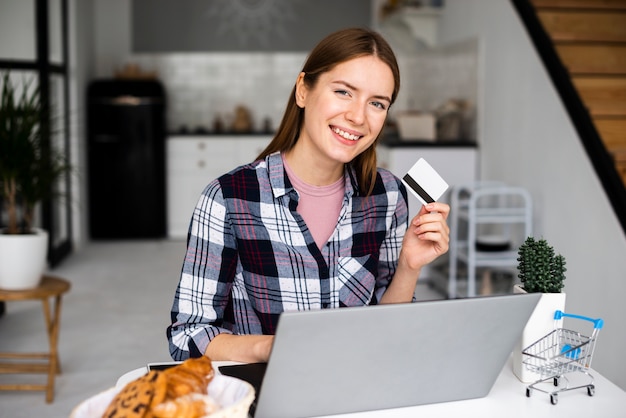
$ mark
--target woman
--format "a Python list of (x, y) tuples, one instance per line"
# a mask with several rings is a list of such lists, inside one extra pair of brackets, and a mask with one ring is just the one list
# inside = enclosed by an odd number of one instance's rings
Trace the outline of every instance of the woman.
[(420, 209), (408, 230), (406, 189), (398, 179), (386, 170), (376, 168), (376, 144), (389, 110), (399, 91), (399, 70), (393, 51), (380, 35), (366, 29), (347, 29), (329, 35), (313, 49), (295, 83), (282, 122), (274, 139), (252, 164), (240, 167), (211, 182), (205, 189), (196, 207), (190, 224), (187, 251), (172, 310), (172, 325), (167, 329), (171, 355), (176, 360), (207, 355), (212, 359), (256, 362), (268, 360), (279, 315), (282, 311), (333, 308), (383, 303), (410, 302), (422, 267), (448, 250), (449, 231), (446, 221), (449, 211), (447, 204), (434, 202)]

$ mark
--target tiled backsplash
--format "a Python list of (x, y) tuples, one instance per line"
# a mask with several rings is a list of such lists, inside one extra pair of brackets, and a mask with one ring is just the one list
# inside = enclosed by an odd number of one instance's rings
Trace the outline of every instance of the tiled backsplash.
[(173, 54), (135, 55), (132, 60), (143, 68), (156, 71), (160, 79), (165, 85), (168, 97), (168, 128), (172, 131), (178, 130), (183, 126), (191, 130), (201, 127), (211, 129), (214, 119), (219, 116), (227, 127), (232, 120), (236, 106), (244, 105), (251, 111), (255, 129), (260, 129), (264, 119), (270, 118), (274, 129), (280, 120), (287, 100), (293, 85), (306, 57), (304, 53), (190, 53), (184, 54)]
[[(237, 105), (245, 105), (251, 112), (255, 129), (262, 129), (264, 119), (269, 118), (274, 129), (278, 126), (287, 100), (299, 72), (306, 58), (306, 53), (174, 53), (170, 54), (134, 54), (130, 61), (139, 65), (142, 69), (156, 71), (168, 94), (168, 130), (177, 131), (183, 126), (190, 130), (200, 127), (211, 129), (215, 118), (219, 116), (228, 127)], [(429, 50), (410, 56), (398, 54), (402, 80), (401, 92), (391, 113), (406, 110), (430, 111), (452, 98), (465, 99), (475, 108), (478, 88), (478, 44), (475, 40), (451, 47)]]
[(414, 109), (424, 111), (433, 110), (449, 99), (463, 99), (475, 106), (478, 92), (478, 41), (469, 41), (459, 44), (434, 50), (425, 50), (411, 57), (404, 56), (400, 59), (403, 64), (401, 69), (402, 83), (402, 90), (408, 105)]

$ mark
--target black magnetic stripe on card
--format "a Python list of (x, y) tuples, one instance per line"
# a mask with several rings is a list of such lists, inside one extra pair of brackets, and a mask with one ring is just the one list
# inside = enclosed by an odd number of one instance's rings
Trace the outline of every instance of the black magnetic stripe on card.
[(425, 202), (430, 203), (435, 202), (435, 201), (408, 173), (402, 178)]

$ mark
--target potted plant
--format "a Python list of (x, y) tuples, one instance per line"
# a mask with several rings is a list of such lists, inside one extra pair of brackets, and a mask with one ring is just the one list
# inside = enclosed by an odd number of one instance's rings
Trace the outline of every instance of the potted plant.
[(48, 248), (48, 232), (34, 226), (34, 217), (37, 204), (53, 195), (54, 183), (70, 169), (63, 159), (53, 151), (45, 136), (50, 134), (48, 113), (44, 112), (39, 89), (27, 80), (16, 86), (12, 82), (8, 72), (2, 78), (2, 89), (0, 95), (0, 197), (3, 203), (3, 218), (7, 228), (0, 229), (0, 288), (9, 289), (29, 288), (37, 285), (45, 268)]
[(532, 382), (540, 379), (539, 375), (526, 369), (522, 362), (522, 350), (552, 331), (554, 327), (554, 314), (556, 310), (564, 311), (566, 294), (562, 292), (564, 286), (566, 263), (564, 256), (555, 253), (554, 248), (544, 239), (537, 240), (533, 237), (527, 237), (525, 241), (518, 249), (518, 276), (521, 283), (514, 286), (514, 293), (543, 293), (523, 332), (520, 340), (514, 352), (514, 360), (513, 367), (515, 375), (523, 382)]

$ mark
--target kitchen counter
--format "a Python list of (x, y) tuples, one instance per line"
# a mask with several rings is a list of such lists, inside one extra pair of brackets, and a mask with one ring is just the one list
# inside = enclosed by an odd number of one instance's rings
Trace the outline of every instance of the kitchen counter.
[(187, 138), (200, 137), (209, 138), (213, 137), (218, 138), (230, 136), (244, 137), (248, 137), (252, 138), (262, 136), (266, 137), (269, 136), (273, 136), (275, 132), (261, 132), (263, 131), (245, 132), (223, 131), (222, 132), (206, 131), (190, 131), (184, 132), (178, 131), (174, 131), (167, 134), (170, 138), (175, 137), (183, 137)]
[(475, 141), (466, 139), (433, 141), (429, 140), (402, 140), (397, 133), (385, 133), (383, 138), (381, 139), (380, 144), (389, 147), (436, 147), (462, 147), (475, 148), (478, 146)]
[[(476, 148), (478, 146), (475, 141), (466, 139), (434, 141), (426, 140), (402, 140), (397, 133), (385, 133), (380, 142), (381, 145), (392, 147), (462, 147)], [(171, 138), (188, 138), (201, 137), (209, 139), (213, 137), (215, 138), (232, 137), (246, 137), (250, 138), (261, 137), (273, 137), (276, 132), (265, 132), (261, 131), (245, 132), (224, 131), (220, 132), (208, 131), (196, 131), (183, 132), (179, 131), (171, 132), (167, 135)]]

